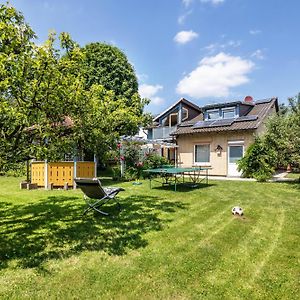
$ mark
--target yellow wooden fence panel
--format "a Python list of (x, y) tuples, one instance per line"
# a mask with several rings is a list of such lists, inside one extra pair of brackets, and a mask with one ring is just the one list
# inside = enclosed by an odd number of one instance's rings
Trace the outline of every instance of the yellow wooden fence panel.
[[(36, 183), (40, 186), (45, 186), (45, 166), (47, 166), (48, 172), (48, 180), (47, 185), (52, 183), (54, 187), (63, 187), (66, 183), (70, 186), (73, 186), (74, 176), (74, 162), (52, 162), (45, 164), (45, 162), (31, 162), (31, 182)], [(76, 173), (77, 177), (89, 178), (93, 178), (95, 175), (95, 162), (77, 162)]]
[(91, 178), (95, 177), (95, 163), (93, 162), (77, 162), (76, 165), (77, 165), (76, 176), (78, 177), (87, 178)]
[(43, 162), (32, 162), (31, 165), (31, 182), (34, 183), (35, 183), (39, 186), (44, 186), (45, 184), (45, 163)]
[(48, 184), (53, 183), (53, 186), (64, 186), (67, 182), (69, 186), (73, 186), (74, 162), (50, 162), (52, 163), (48, 163)]

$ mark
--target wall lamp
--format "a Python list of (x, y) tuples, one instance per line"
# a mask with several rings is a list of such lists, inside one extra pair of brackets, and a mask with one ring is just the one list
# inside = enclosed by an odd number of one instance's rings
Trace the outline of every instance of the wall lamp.
[(219, 145), (218, 145), (215, 150), (218, 156), (221, 156), (223, 148)]

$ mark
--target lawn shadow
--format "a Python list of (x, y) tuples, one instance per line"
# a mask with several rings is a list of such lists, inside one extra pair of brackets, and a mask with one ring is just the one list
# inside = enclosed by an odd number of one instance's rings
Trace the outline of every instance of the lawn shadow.
[(300, 180), (296, 179), (292, 181), (278, 181), (274, 183), (277, 183), (275, 184), (286, 185), (292, 188), (296, 189), (300, 189)]
[(16, 260), (18, 266), (23, 268), (36, 267), (43, 269), (43, 263), (50, 259), (58, 259), (68, 257), (86, 250), (97, 251), (103, 251), (111, 255), (124, 255), (130, 249), (136, 249), (147, 246), (147, 241), (143, 236), (146, 232), (162, 230), (166, 222), (170, 222), (171, 218), (161, 218), (161, 212), (174, 213), (178, 210), (187, 208), (187, 204), (177, 201), (170, 201), (154, 196), (141, 195), (124, 197), (120, 200), (122, 209), (118, 215), (115, 205), (107, 206), (107, 210), (115, 213), (111, 216), (105, 217), (90, 213), (82, 217), (84, 203), (82, 199), (72, 196), (50, 196), (35, 203), (30, 203), (26, 205), (16, 205), (1, 202), (0, 207), (0, 229), (1, 233), (0, 248), (0, 269), (7, 268), (10, 261)]
[[(184, 192), (182, 193), (189, 192), (199, 190), (212, 187), (216, 185), (217, 184), (213, 184), (209, 183), (208, 184), (202, 183), (193, 184), (187, 183), (179, 183), (181, 184), (177, 184), (176, 191), (177, 192)], [(160, 185), (152, 186), (152, 189), (159, 190), (170, 191), (174, 191), (174, 186), (173, 184), (171, 185)], [(157, 182), (156, 184), (158, 184)]]

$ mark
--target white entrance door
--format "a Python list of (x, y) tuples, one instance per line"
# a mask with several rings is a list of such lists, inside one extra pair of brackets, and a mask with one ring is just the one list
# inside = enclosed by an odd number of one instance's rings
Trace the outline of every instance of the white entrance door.
[(238, 145), (234, 144), (230, 145), (229, 143), (228, 148), (228, 176), (241, 176), (241, 172), (238, 171), (237, 166), (237, 161), (243, 157), (244, 151), (244, 146), (242, 145)]

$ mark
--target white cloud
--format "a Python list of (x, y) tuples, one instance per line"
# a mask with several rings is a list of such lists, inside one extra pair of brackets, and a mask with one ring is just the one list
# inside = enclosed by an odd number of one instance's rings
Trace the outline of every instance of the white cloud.
[(154, 96), (159, 91), (163, 89), (163, 86), (159, 85), (155, 85), (143, 84), (139, 86), (139, 92), (141, 96), (141, 97), (146, 98), (150, 98)]
[(222, 48), (231, 47), (239, 47), (241, 45), (241, 41), (239, 41), (229, 40), (228, 42), (220, 46), (224, 47)]
[(185, 44), (189, 42), (198, 37), (198, 33), (195, 32), (191, 30), (189, 31), (181, 31), (176, 34), (174, 38), (174, 41), (180, 44)]
[(229, 40), (229, 41), (222, 43), (214, 43), (210, 44), (207, 46), (203, 48), (203, 49), (207, 50), (209, 54), (213, 54), (215, 52), (219, 50), (220, 51), (221, 49), (221, 51), (227, 48), (235, 48), (239, 47), (242, 43), (241, 41)]
[[(217, 5), (222, 3), (226, 1), (224, 0), (200, 0), (201, 3), (208, 3), (213, 5)], [(188, 7), (195, 1), (193, 0), (182, 0), (183, 5), (187, 8)]]
[(180, 15), (177, 20), (179, 22), (177, 23), (181, 25), (184, 24), (186, 17), (186, 15), (184, 14), (182, 15)]
[(249, 81), (247, 74), (253, 69), (254, 65), (252, 61), (244, 59), (238, 56), (233, 56), (222, 52), (214, 56), (204, 57), (196, 68), (182, 79), (178, 84), (176, 89), (177, 93), (199, 98), (204, 97), (225, 97), (229, 95), (231, 88), (247, 83)]
[(256, 29), (256, 30), (251, 29), (253, 30), (249, 30), (249, 33), (252, 35), (256, 35), (261, 33), (263, 31), (259, 30)]
[(252, 57), (256, 58), (257, 59), (262, 60), (266, 57), (265, 56), (262, 50), (260, 49), (258, 49), (252, 53), (251, 56)]
[(219, 44), (217, 43), (211, 43), (213, 44), (209, 44), (209, 45), (204, 47), (203, 49), (204, 49), (210, 52), (211, 53), (215, 51), (219, 48)]
[(109, 43), (113, 46), (117, 46), (117, 42), (114, 40), (110, 40), (110, 42)]
[(153, 85), (145, 84), (141, 84), (139, 88), (139, 92), (141, 97), (150, 99), (152, 104), (158, 105), (164, 103), (164, 99), (161, 97), (157, 96), (157, 93), (163, 89), (163, 86), (159, 85)]
[(161, 97), (152, 97), (151, 99), (151, 103), (155, 104), (156, 105), (160, 105), (164, 103), (166, 101)]
[(185, 13), (179, 16), (177, 20), (178, 22), (178, 24), (182, 25), (184, 24), (186, 19), (192, 12), (192, 10), (190, 10)]
[(182, 4), (183, 3), (185, 7), (189, 7), (193, 1), (194, 0), (182, 0)]
[(148, 75), (143, 73), (137, 73), (136, 75), (138, 80), (141, 82), (143, 82), (147, 80), (148, 79)]
[(209, 3), (215, 5), (217, 5), (222, 3), (226, 0), (199, 0), (203, 3)]

